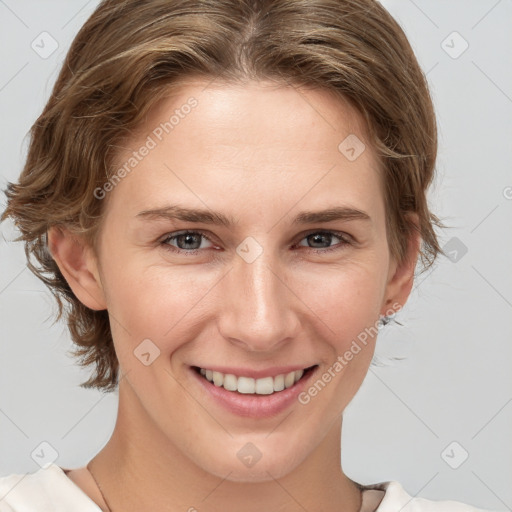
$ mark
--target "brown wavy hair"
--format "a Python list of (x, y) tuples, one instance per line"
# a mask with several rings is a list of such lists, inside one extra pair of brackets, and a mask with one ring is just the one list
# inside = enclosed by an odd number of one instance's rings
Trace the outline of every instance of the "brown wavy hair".
[[(106, 0), (100, 3), (73, 41), (46, 106), (31, 129), (28, 155), (18, 183), (7, 183), (7, 206), (0, 219), (13, 218), (24, 242), (28, 268), (48, 286), (58, 303), (57, 322), (64, 312), (81, 366), (94, 366), (94, 373), (81, 387), (113, 391), (118, 385), (118, 362), (114, 349), (107, 310), (97, 311), (85, 307), (73, 293), (47, 248), (47, 231), (50, 226), (63, 225), (86, 240), (95, 249), (105, 201), (95, 198), (94, 191), (113, 175), (115, 154), (153, 105), (180, 85), (180, 80), (193, 76), (235, 82), (272, 79), (281, 83), (330, 90), (356, 107), (365, 119), (371, 143), (380, 156), (385, 187), (386, 223), (390, 252), (403, 262), (410, 234), (418, 230), (422, 240), (420, 252), (421, 272), (431, 267), (440, 250), (434, 227), (444, 227), (427, 205), (426, 192), (433, 179), (437, 147), (436, 119), (426, 79), (400, 26), (376, 0)], [(419, 227), (407, 219), (406, 212), (417, 212)]]

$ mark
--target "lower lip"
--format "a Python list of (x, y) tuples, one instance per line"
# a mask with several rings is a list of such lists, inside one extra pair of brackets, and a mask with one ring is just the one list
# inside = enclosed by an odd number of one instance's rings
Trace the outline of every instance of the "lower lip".
[(254, 418), (266, 418), (274, 416), (285, 410), (298, 400), (298, 396), (304, 389), (315, 373), (318, 367), (316, 366), (310, 370), (298, 381), (291, 387), (269, 395), (243, 394), (236, 392), (227, 390), (220, 386), (215, 385), (198, 373), (195, 369), (191, 368), (192, 374), (213, 401), (227, 410), (239, 416)]

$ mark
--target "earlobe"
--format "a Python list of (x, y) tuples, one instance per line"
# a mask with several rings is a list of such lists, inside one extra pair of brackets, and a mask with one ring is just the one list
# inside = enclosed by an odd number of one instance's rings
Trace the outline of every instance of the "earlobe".
[(107, 308), (102, 285), (99, 275), (96, 259), (90, 247), (79, 237), (70, 232), (67, 228), (59, 226), (52, 226), (47, 232), (48, 247), (52, 256), (76, 297), (87, 307), (93, 310), (103, 310)]

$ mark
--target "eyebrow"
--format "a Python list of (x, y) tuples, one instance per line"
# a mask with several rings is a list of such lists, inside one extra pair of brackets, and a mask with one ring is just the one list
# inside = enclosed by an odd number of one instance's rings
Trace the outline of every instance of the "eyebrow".
[[(145, 220), (179, 220), (198, 223), (202, 223), (225, 226), (229, 228), (238, 223), (234, 218), (212, 210), (187, 208), (175, 205), (167, 206), (148, 210), (144, 210), (138, 213), (135, 217)], [(318, 211), (304, 211), (298, 214), (293, 221), (294, 225), (327, 222), (338, 220), (348, 221), (357, 220), (371, 221), (371, 217), (364, 211), (348, 207), (333, 207)]]

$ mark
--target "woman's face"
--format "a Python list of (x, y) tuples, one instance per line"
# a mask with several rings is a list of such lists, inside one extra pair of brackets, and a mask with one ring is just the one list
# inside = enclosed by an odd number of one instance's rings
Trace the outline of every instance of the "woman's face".
[[(378, 315), (390, 312), (391, 304), (403, 304), (409, 289), (390, 256), (386, 235), (384, 198), (376, 158), (366, 139), (357, 113), (325, 93), (260, 82), (236, 86), (196, 81), (183, 86), (178, 95), (160, 102), (118, 157), (119, 178), (97, 193), (108, 197), (98, 253), (99, 294), (110, 315), (114, 342), (121, 370), (120, 406), (139, 413), (140, 434), (167, 441), (203, 470), (230, 480), (258, 481), (286, 475), (318, 449), (361, 384), (372, 359)], [(226, 387), (239, 386), (246, 392), (231, 391), (208, 381), (195, 368), (250, 378), (226, 378)], [(296, 385), (277, 392), (284, 379), (273, 377), (312, 367)], [(250, 394), (252, 384), (261, 392), (273, 394)]]

